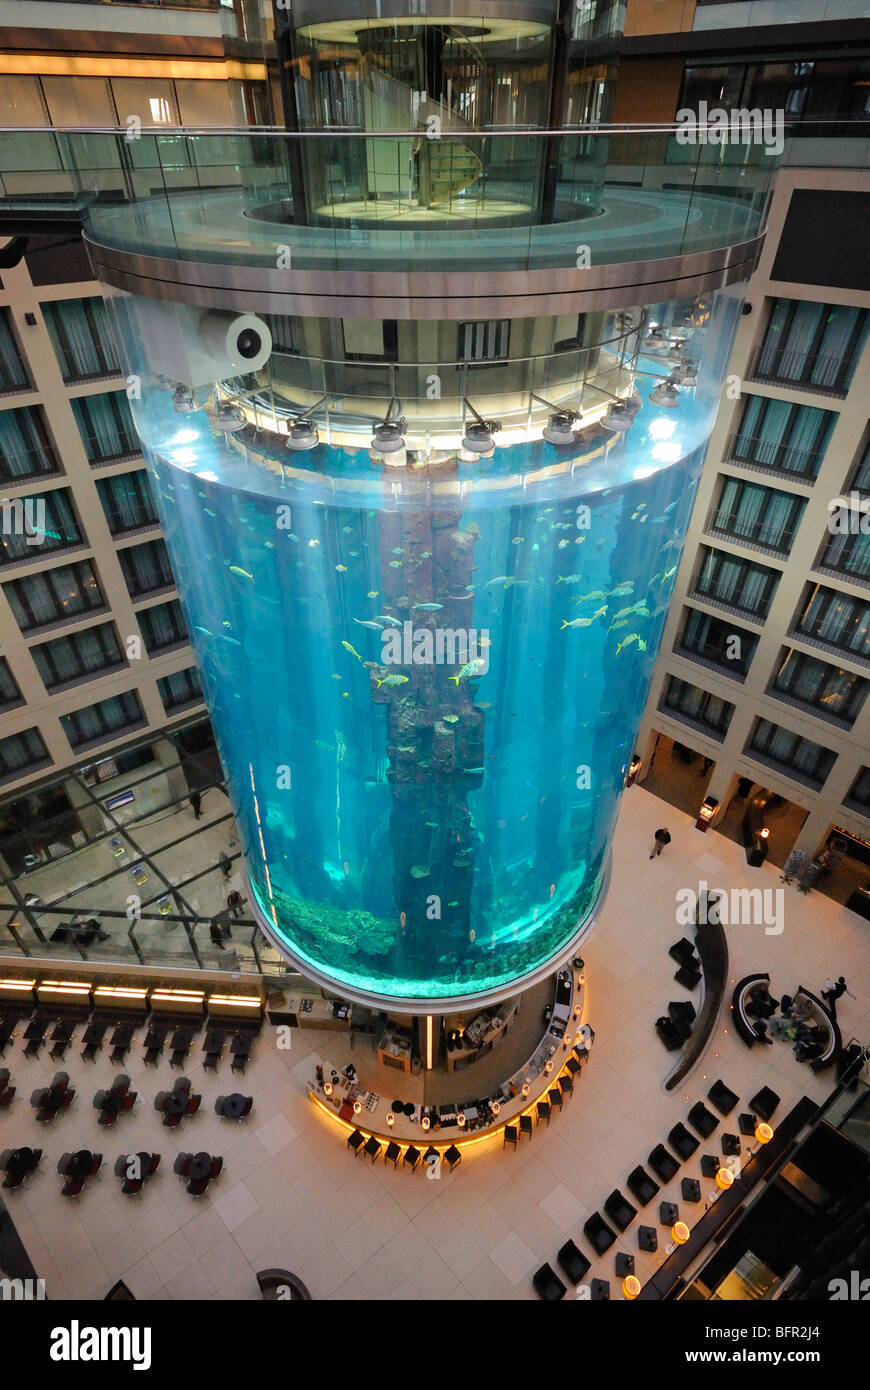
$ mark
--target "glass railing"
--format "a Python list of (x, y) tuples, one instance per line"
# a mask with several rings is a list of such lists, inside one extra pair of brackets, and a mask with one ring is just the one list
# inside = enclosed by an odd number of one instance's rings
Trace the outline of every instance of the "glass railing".
[(275, 269), (492, 270), (588, 267), (701, 252), (751, 239), (760, 233), (776, 161), (763, 143), (678, 145), (673, 127), (629, 128), (622, 126), (563, 132), (445, 132), (431, 142), (423, 132), (381, 133), (169, 130), (7, 130), (0, 156), (0, 214), (67, 207), (80, 211), (90, 236), (105, 246), (157, 256)]

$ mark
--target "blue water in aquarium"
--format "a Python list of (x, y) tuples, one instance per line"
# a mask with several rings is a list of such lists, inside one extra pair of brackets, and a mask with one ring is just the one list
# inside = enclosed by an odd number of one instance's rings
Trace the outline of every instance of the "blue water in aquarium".
[[(720, 323), (713, 368), (672, 412), (644, 403), (628, 436), (612, 435), (574, 460), (540, 440), (500, 447), (492, 459), (398, 469), (370, 459), (367, 451), (320, 445), (309, 453), (289, 454), (269, 433), (222, 436), (213, 431), (207, 411), (179, 417), (168, 394), (151, 388), (135, 409), (256, 899), (265, 920), (299, 960), (354, 989), (388, 997), (437, 1000), (508, 988), (558, 954), (593, 910), (606, 872), (610, 842), (671, 594), (738, 304), (734, 300)], [(405, 661), (405, 624), (412, 629), (473, 633), (469, 664)], [(398, 663), (385, 663), (384, 631), (398, 633)]]

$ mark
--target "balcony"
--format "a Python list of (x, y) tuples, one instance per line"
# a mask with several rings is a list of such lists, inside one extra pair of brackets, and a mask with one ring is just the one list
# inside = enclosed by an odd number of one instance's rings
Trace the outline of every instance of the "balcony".
[(752, 760), (777, 772), (795, 782), (815, 791), (821, 790), (827, 780), (833, 761), (822, 775), (807, 773), (785, 762), (766, 752), (758, 750), (748, 743), (744, 749), (744, 755)]
[(748, 376), (751, 380), (823, 396), (842, 399), (846, 397), (853, 374), (858, 362), (858, 357), (822, 356), (798, 350), (785, 350), (768, 347), (763, 344), (751, 356)]
[[(773, 528), (762, 519), (749, 523), (743, 522), (738, 513), (723, 514), (715, 507), (705, 527), (706, 534), (726, 539), (740, 546), (782, 558), (789, 556), (798, 528)], [(740, 522), (740, 532), (735, 528)]]
[(740, 684), (744, 683), (755, 647), (754, 640), (752, 644), (752, 651), (747, 659), (739, 661), (731, 661), (724, 657), (721, 647), (711, 644), (703, 644), (698, 647), (691, 647), (679, 640), (674, 649), (675, 654), (706, 668), (715, 671)]
[(659, 712), (667, 717), (672, 719), (696, 730), (719, 742), (725, 741), (727, 730), (705, 722), (700, 718), (689, 714), (681, 709), (662, 704), (659, 707)]
[(736, 431), (729, 439), (724, 459), (727, 464), (743, 469), (810, 485), (816, 480), (825, 451), (802, 449), (785, 444), (779, 444), (762, 438), (744, 436)]
[(159, 518), (149, 509), (141, 508), (132, 510), (128, 509), (122, 513), (115, 510), (106, 511), (106, 519), (112, 538), (125, 538), (158, 529), (160, 525)]

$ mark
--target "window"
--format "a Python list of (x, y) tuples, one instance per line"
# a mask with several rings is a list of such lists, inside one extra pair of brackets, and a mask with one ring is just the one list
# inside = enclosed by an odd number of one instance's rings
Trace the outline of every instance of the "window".
[(459, 360), (467, 362), (503, 360), (509, 356), (510, 319), (498, 321), (486, 321), (466, 322), (459, 324)]
[(844, 396), (850, 386), (867, 333), (867, 311), (853, 307), (776, 298), (772, 301), (771, 312), (764, 338), (755, 360), (753, 375), (756, 379), (778, 381), (803, 386), (808, 389)]
[(735, 709), (734, 705), (671, 675), (659, 706), (660, 710), (681, 721), (695, 726), (719, 739), (725, 737)]
[(778, 769), (785, 770), (794, 779), (817, 789), (823, 785), (836, 759), (835, 753), (807, 739), (801, 737), (765, 719), (758, 719), (743, 751), (758, 761)]
[(167, 713), (182, 706), (202, 700), (202, 690), (198, 671), (194, 666), (157, 681), (158, 690)]
[(710, 665), (735, 679), (741, 679), (745, 677), (759, 638), (747, 630), (713, 617), (696, 609), (685, 609), (686, 615), (682, 633), (675, 647), (675, 651)]
[(110, 328), (106, 306), (100, 297), (46, 303), (43, 307), (46, 323), (64, 381), (76, 381), (119, 373), (120, 368)]
[(301, 350), (303, 342), (301, 320), (295, 316), (275, 314), (267, 314), (265, 317), (272, 335), (274, 351), (298, 355)]
[(342, 321), (345, 359), (349, 361), (398, 361), (398, 321), (389, 320), (346, 319)]
[(26, 366), (20, 354), (13, 330), (11, 317), (8, 309), (0, 309), (0, 394), (27, 389), (30, 384)]
[(165, 543), (159, 539), (119, 550), (119, 560), (130, 595), (134, 600), (163, 589), (176, 586)]
[(33, 647), (31, 653), (47, 690), (51, 691), (66, 684), (98, 675), (126, 664), (114, 626), (110, 622)]
[(85, 539), (80, 530), (75, 515), (69, 490), (62, 488), (47, 493), (16, 499), (2, 508), (2, 524), (0, 564), (8, 564), (43, 558), (47, 552), (68, 549), (84, 544)]
[(98, 480), (97, 488), (109, 528), (113, 536), (151, 527), (159, 524), (147, 471), (143, 469)]
[(125, 393), (119, 392), (73, 399), (71, 404), (88, 458), (91, 463), (111, 461), (141, 453), (141, 448)]
[(119, 732), (145, 723), (138, 697), (134, 691), (130, 691), (61, 717), (61, 724), (73, 749), (108, 738)]
[(0, 711), (6, 711), (17, 705), (24, 703), (21, 693), (7, 660), (0, 657)]
[(833, 571), (860, 582), (870, 582), (870, 528), (862, 532), (858, 515), (843, 507), (830, 517), (829, 526), (833, 532), (824, 550), (819, 567)]
[(837, 418), (835, 413), (808, 406), (803, 406), (759, 396), (750, 396), (745, 404), (739, 428), (732, 440), (728, 456), (734, 461), (812, 481), (817, 476), (828, 440)]
[(53, 447), (41, 407), (24, 407), (0, 412), (0, 482), (13, 485), (43, 475), (51, 475), (59, 472), (59, 463)]
[(0, 739), (0, 780), (14, 780), (24, 775), (50, 764), (51, 761), (38, 729), (34, 727), (19, 734)]
[(23, 578), (4, 586), (5, 593), (17, 622), (23, 633), (103, 609), (106, 605), (94, 570), (87, 561), (72, 565), (67, 565)]
[(844, 799), (844, 804), (870, 818), (870, 768), (864, 766), (860, 770), (847, 795)]
[(137, 617), (149, 655), (154, 656), (171, 648), (187, 644), (189, 640), (181, 608), (177, 600), (171, 601), (145, 609), (137, 613)]
[(868, 684), (864, 678), (792, 649), (786, 649), (783, 660), (772, 682), (770, 693), (788, 696), (794, 703), (850, 728), (864, 703)]
[(862, 659), (870, 660), (870, 603), (820, 585), (808, 587), (802, 608), (798, 610), (794, 623), (794, 631), (809, 639), (841, 650)]
[(723, 478), (718, 505), (714, 507), (710, 528), (738, 540), (756, 544), (786, 555), (791, 547), (807, 500), (769, 487), (730, 478)]
[(849, 488), (854, 489), (865, 494), (870, 494), (870, 441), (868, 441), (861, 458), (848, 484)]
[(709, 547), (701, 547), (702, 562), (694, 586), (694, 593), (710, 600), (738, 609), (762, 619), (766, 617), (781, 577), (778, 571)]

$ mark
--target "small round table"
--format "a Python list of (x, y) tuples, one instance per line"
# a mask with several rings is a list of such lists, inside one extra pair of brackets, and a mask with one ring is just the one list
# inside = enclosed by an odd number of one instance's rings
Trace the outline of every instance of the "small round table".
[(171, 1093), (166, 1100), (164, 1113), (169, 1116), (179, 1116), (185, 1113), (187, 1103), (187, 1097), (183, 1095), (179, 1095), (175, 1093)]
[(188, 1176), (191, 1180), (200, 1181), (208, 1177), (211, 1171), (212, 1161), (211, 1155), (204, 1151), (195, 1154), (191, 1160), (188, 1172)]
[(34, 1153), (32, 1149), (24, 1147), (15, 1150), (11, 1153), (5, 1170), (14, 1176), (26, 1176), (33, 1168)]
[(67, 1172), (67, 1176), (76, 1177), (84, 1177), (89, 1175), (93, 1159), (93, 1155), (90, 1151), (82, 1150), (75, 1153), (72, 1157), (68, 1166)]
[(238, 1120), (241, 1119), (244, 1113), (246, 1102), (246, 1098), (239, 1093), (234, 1093), (226, 1097), (223, 1107), (223, 1115), (227, 1118)]
[(121, 1111), (122, 1105), (122, 1096), (116, 1092), (112, 1091), (107, 1091), (104, 1095), (100, 1108), (104, 1113), (117, 1115)]

